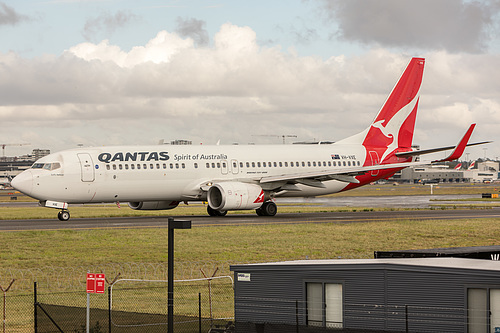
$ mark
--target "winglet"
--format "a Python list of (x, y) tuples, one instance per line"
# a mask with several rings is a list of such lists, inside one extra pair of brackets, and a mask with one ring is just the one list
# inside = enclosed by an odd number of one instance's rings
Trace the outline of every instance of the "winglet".
[(452, 152), (449, 156), (444, 159), (433, 161), (434, 162), (440, 162), (451, 161), (457, 159), (461, 157), (466, 147), (474, 129), (476, 124), (471, 124), (471, 125), (459, 143)]

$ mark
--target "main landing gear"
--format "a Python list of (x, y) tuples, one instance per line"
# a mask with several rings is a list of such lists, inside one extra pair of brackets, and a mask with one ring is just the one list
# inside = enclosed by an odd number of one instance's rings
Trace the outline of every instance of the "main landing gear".
[[(277, 205), (272, 201), (266, 201), (260, 208), (256, 209), (256, 212), (258, 216), (275, 216), (277, 212)], [(216, 210), (212, 208), (209, 206), (207, 206), (207, 211), (210, 216), (217, 217), (221, 217), (226, 215), (228, 211), (222, 211)]]
[(58, 219), (61, 221), (68, 221), (70, 218), (70, 214), (68, 210), (63, 210), (58, 213)]
[(277, 212), (277, 205), (272, 201), (268, 201), (264, 203), (260, 208), (256, 209), (256, 212), (258, 216), (275, 216)]
[(207, 206), (207, 211), (210, 216), (217, 217), (217, 216), (220, 217), (225, 216), (227, 213), (227, 211), (222, 211), (216, 210), (212, 208), (209, 206)]

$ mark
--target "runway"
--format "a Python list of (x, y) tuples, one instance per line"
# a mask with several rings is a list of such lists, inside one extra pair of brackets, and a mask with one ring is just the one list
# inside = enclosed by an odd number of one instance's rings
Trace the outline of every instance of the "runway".
[[(419, 220), (438, 220), (461, 219), (500, 218), (500, 207), (492, 209), (470, 210), (423, 210), (401, 211), (365, 212), (343, 212), (309, 213), (279, 214), (273, 217), (261, 217), (251, 214), (228, 215), (224, 217), (196, 216), (175, 216), (175, 220), (192, 220), (192, 227), (215, 227), (249, 225), (288, 224), (317, 223), (358, 223), (392, 221), (404, 219)], [(127, 217), (105, 218), (73, 218), (65, 223), (55, 219), (9, 220), (0, 220), (0, 231), (5, 232), (33, 230), (60, 230), (64, 229), (77, 230), (124, 228), (166, 228), (168, 224), (168, 216), (163, 217)]]

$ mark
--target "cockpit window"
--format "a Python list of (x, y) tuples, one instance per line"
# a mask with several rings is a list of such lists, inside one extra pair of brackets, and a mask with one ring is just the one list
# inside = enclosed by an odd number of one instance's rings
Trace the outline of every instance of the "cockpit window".
[(57, 169), (61, 167), (60, 163), (56, 162), (52, 163), (34, 163), (31, 168), (34, 169), (38, 169), (53, 170)]

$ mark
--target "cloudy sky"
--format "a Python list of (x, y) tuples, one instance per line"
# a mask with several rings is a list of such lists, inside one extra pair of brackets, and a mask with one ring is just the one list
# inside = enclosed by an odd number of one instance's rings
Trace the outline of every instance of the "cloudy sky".
[(32, 143), (28, 146), (6, 148), (7, 155), (25, 154), (36, 148), (58, 150), (75, 147), (126, 144), (155, 144), (160, 140), (187, 139), (196, 144), (269, 143), (281, 143), (281, 135), (296, 135), (298, 140), (338, 140), (363, 130), (372, 120), (412, 56), (426, 57), (426, 66), (414, 141), (423, 148), (456, 144), (471, 123), (478, 123), (472, 141), (493, 140), (497, 143), (468, 150), (470, 157), (500, 158), (500, 1), (434, 0), (260, 0), (249, 1), (233, 0), (0, 0), (0, 143)]

